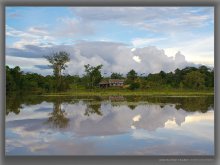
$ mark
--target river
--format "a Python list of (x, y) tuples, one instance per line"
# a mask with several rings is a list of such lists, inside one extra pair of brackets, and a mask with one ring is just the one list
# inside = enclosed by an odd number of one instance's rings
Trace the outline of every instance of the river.
[(7, 102), (5, 122), (5, 151), (6, 155), (144, 155), (148, 156), (155, 155), (214, 155), (214, 97), (153, 97), (135, 96), (125, 97), (121, 96), (101, 97), (53, 97), (33, 96), (23, 97), (17, 96), (7, 97)]

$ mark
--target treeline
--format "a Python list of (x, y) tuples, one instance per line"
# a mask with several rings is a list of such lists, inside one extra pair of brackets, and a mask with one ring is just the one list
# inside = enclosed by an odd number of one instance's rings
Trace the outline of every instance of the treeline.
[(199, 67), (187, 67), (183, 69), (177, 69), (173, 72), (165, 73), (163, 70), (158, 73), (145, 75), (143, 74), (138, 74), (135, 70), (131, 70), (125, 75), (118, 73), (112, 73), (109, 77), (101, 75), (102, 64), (95, 67), (91, 66), (89, 64), (85, 66), (85, 73), (82, 78), (77, 75), (73, 76), (70, 76), (70, 78), (75, 85), (79, 84), (88, 89), (98, 88), (99, 82), (103, 80), (114, 79), (124, 79), (124, 87), (131, 90), (144, 89), (180, 89), (199, 90), (203, 90), (214, 89), (214, 69), (215, 68), (211, 69), (203, 65)]
[(105, 79), (124, 79), (125, 83), (124, 88), (127, 88), (131, 90), (142, 89), (180, 89), (178, 88), (187, 89), (199, 90), (208, 89), (214, 89), (214, 69), (211, 69), (205, 66), (195, 67), (187, 67), (183, 69), (177, 69), (173, 72), (166, 73), (163, 71), (153, 74), (149, 74), (146, 76), (140, 75), (134, 70), (129, 71), (125, 76), (119, 73), (113, 73), (108, 77), (102, 76), (101, 72), (102, 64), (95, 67), (89, 65), (89, 64), (85, 66), (85, 73), (83, 76), (75, 75), (61, 75), (59, 78), (59, 86), (56, 75), (49, 75), (45, 76), (35, 73), (25, 73), (21, 70), (19, 66), (12, 68), (6, 65), (6, 91), (7, 93), (20, 91), (25, 92), (34, 92), (38, 93), (64, 91), (68, 90), (72, 87), (76, 90), (80, 88), (83, 89), (91, 89), (98, 88), (99, 82)]
[(195, 67), (187, 67), (181, 70), (177, 69), (173, 72), (165, 73), (164, 71), (160, 71), (159, 73), (154, 74), (150, 74), (146, 77), (138, 78), (136, 80), (140, 86), (140, 88), (159, 88), (157, 87), (164, 88), (177, 88), (192, 89), (196, 90), (209, 89), (213, 89), (214, 87), (214, 69), (211, 69), (203, 65), (197, 68)]
[(21, 70), (19, 66), (17, 66), (13, 68), (9, 68), (9, 66), (6, 66), (6, 91), (7, 93), (16, 92), (33, 92), (38, 93), (49, 92), (64, 91), (70, 88), (70, 83), (72, 82), (68, 79), (72, 76), (62, 76), (62, 86), (61, 84), (58, 88), (57, 84), (56, 77), (52, 75), (49, 75), (45, 76), (35, 73), (25, 73), (22, 71)]

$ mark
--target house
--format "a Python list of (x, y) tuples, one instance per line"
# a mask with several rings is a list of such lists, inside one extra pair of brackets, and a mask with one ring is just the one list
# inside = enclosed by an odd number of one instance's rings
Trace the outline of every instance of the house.
[(110, 86), (109, 83), (109, 81), (107, 80), (103, 80), (99, 83), (99, 87), (104, 88), (106, 88)]
[(124, 80), (122, 79), (111, 79), (107, 80), (103, 80), (99, 83), (99, 87), (105, 88), (110, 87), (123, 87), (124, 83)]

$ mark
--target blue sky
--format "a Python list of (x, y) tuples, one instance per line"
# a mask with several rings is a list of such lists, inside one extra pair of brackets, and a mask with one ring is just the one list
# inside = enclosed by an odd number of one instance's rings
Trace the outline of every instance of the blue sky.
[(52, 74), (51, 70), (44, 67), (49, 63), (42, 57), (57, 51), (66, 51), (70, 53), (71, 59), (68, 69), (65, 72), (69, 74), (83, 74), (84, 65), (88, 63), (95, 65), (104, 64), (103, 72), (115, 72), (126, 73), (131, 69), (135, 69), (139, 73), (143, 72), (147, 73), (156, 72), (163, 70), (168, 72), (185, 66), (203, 64), (214, 67), (214, 7), (6, 7), (6, 64), (12, 67), (18, 65), (22, 68), (22, 70), (44, 74)]

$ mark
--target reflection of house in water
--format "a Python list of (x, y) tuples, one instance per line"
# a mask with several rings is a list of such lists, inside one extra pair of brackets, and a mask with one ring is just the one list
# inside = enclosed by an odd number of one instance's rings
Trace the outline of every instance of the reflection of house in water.
[(122, 96), (109, 96), (109, 100), (112, 101), (125, 101), (125, 98)]
[(107, 80), (103, 80), (99, 83), (99, 87), (105, 88), (110, 87), (123, 87), (124, 83), (124, 80), (122, 79), (111, 79)]

